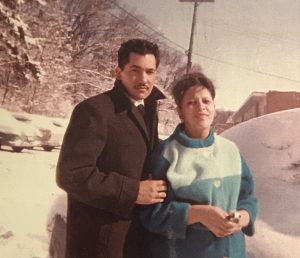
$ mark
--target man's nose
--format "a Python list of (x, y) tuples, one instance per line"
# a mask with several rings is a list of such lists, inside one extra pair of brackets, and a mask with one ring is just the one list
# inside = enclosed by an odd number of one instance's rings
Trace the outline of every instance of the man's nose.
[(140, 82), (145, 83), (147, 82), (148, 76), (146, 72), (141, 72), (140, 77)]

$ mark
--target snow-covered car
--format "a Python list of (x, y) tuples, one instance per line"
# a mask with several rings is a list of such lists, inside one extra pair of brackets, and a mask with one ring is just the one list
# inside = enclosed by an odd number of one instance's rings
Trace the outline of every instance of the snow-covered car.
[(66, 193), (62, 193), (55, 199), (50, 210), (48, 215), (47, 226), (47, 231), (49, 238), (49, 254), (48, 258), (64, 258), (65, 256), (66, 233), (66, 224), (67, 202), (67, 197)]
[(25, 148), (29, 149), (35, 147), (38, 143), (38, 139), (40, 135), (39, 131), (34, 127), (30, 125), (25, 124), (15, 119), (13, 115), (8, 111), (4, 109), (0, 108), (0, 146), (8, 146), (12, 148), (14, 152), (21, 152)]
[(300, 193), (300, 122), (299, 118), (300, 114), (300, 108), (297, 108), (266, 115), (243, 122), (224, 131), (222, 135), (236, 143), (250, 168), (255, 179), (256, 193), (259, 203), (259, 209), (258, 218), (256, 222), (256, 232), (253, 237), (247, 238), (247, 245), (249, 252), (249, 258), (259, 258), (278, 257), (283, 258), (300, 257), (300, 203), (299, 199)]
[(27, 124), (34, 126), (40, 130), (41, 134), (41, 136), (39, 140), (40, 143), (38, 147), (42, 148), (46, 151), (51, 151), (55, 148), (59, 148), (61, 146), (63, 138), (66, 128), (66, 122), (62, 119), (49, 117), (40, 115), (24, 113), (13, 113), (14, 117), (18, 120)]

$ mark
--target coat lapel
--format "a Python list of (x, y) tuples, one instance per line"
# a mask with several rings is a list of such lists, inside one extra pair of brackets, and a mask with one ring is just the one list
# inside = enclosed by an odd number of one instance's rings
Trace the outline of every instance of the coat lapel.
[(115, 96), (116, 102), (115, 111), (118, 113), (122, 112), (127, 111), (129, 116), (137, 125), (138, 128), (141, 132), (145, 139), (145, 143), (146, 141), (148, 145), (150, 141), (150, 136), (149, 131), (145, 122), (145, 121), (140, 112), (132, 103), (127, 96), (126, 96), (124, 87), (121, 83), (120, 81), (116, 80), (115, 85), (115, 86), (112, 91), (113, 91)]
[[(143, 135), (147, 144), (151, 149), (153, 139), (152, 138), (157, 136), (157, 129), (155, 129), (157, 125), (156, 119), (156, 100), (166, 98), (156, 87), (154, 87), (149, 97), (145, 101), (145, 109), (146, 117), (149, 116), (149, 121), (154, 124), (150, 125), (146, 123), (143, 117), (137, 108), (132, 104), (130, 100), (126, 97), (125, 88), (119, 80), (115, 80), (115, 86), (112, 90), (114, 93), (116, 101), (117, 99), (116, 111), (117, 113), (127, 110), (128, 114), (134, 121)], [(153, 130), (156, 131), (155, 135)]]

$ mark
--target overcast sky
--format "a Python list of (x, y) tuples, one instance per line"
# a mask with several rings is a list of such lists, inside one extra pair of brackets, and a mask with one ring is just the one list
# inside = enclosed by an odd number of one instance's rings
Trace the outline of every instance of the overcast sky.
[[(216, 104), (218, 108), (236, 110), (253, 91), (283, 90), (290, 91), (295, 90), (300, 91), (300, 0), (215, 0), (215, 3), (199, 3), (197, 15), (197, 25), (195, 35), (192, 62), (200, 64), (205, 74), (209, 76), (215, 83), (217, 90)], [(127, 5), (127, 10), (134, 10), (143, 15), (155, 25), (154, 29), (163, 32), (166, 37), (177, 44), (174, 48), (188, 49), (190, 37), (193, 9), (193, 3), (183, 2), (176, 0), (121, 0), (120, 2)]]

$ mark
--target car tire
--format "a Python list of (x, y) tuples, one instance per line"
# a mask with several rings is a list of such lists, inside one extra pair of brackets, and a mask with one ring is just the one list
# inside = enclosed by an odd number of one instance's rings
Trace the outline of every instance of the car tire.
[(23, 149), (23, 147), (13, 146), (12, 149), (15, 153), (16, 152), (20, 153)]
[(64, 219), (59, 215), (56, 215), (53, 221), (54, 221), (53, 228), (51, 235), (49, 247), (49, 258), (65, 258), (66, 240), (66, 223)]
[(49, 151), (49, 152), (53, 150), (55, 148), (52, 146), (43, 146), (43, 148), (45, 151)]

